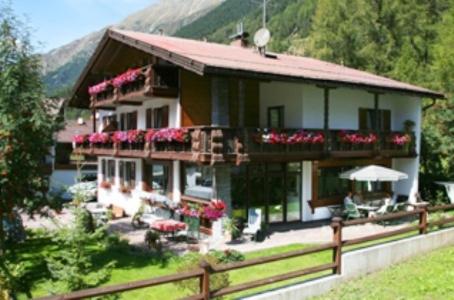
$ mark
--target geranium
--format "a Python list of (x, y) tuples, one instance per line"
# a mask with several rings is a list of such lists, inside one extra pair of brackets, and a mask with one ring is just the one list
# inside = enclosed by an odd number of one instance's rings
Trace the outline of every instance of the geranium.
[(157, 142), (176, 142), (183, 143), (188, 141), (189, 139), (189, 135), (187, 129), (183, 128), (164, 128), (155, 132), (152, 137), (152, 141)]
[(89, 87), (88, 91), (91, 96), (95, 95), (105, 91), (111, 83), (111, 81), (110, 80), (106, 80), (96, 85)]
[(84, 144), (87, 140), (87, 136), (85, 135), (75, 135), (73, 138), (73, 140), (76, 145), (80, 145)]
[(147, 130), (147, 131), (145, 135), (145, 141), (149, 143), (153, 141), (153, 138), (156, 132), (154, 129), (151, 129)]
[(92, 144), (105, 144), (109, 142), (110, 138), (109, 134), (105, 133), (91, 133), (88, 139), (91, 145)]
[(131, 69), (115, 77), (112, 81), (113, 86), (117, 88), (119, 88), (128, 83), (135, 82), (141, 73), (141, 69), (139, 68), (137, 69)]
[(391, 138), (391, 143), (401, 146), (407, 144), (411, 142), (411, 136), (407, 134), (393, 134)]
[(117, 131), (112, 134), (112, 142), (115, 144), (119, 144), (123, 142), (126, 142), (128, 138), (127, 133), (123, 131)]
[(140, 143), (144, 142), (145, 132), (141, 130), (129, 130), (127, 133), (127, 141), (131, 144), (136, 143)]
[(310, 132), (302, 130), (301, 130), (291, 135), (287, 140), (287, 144), (323, 144), (325, 141), (324, 134), (320, 132)]
[(273, 130), (271, 132), (267, 134), (263, 134), (261, 137), (261, 142), (268, 144), (286, 144), (287, 142), (288, 137), (287, 134), (283, 133), (278, 133)]
[(199, 206), (195, 204), (183, 204), (183, 206), (178, 210), (179, 214), (180, 214), (187, 217), (192, 217), (199, 218), (201, 215)]
[(343, 131), (339, 132), (338, 136), (341, 142), (353, 144), (375, 144), (378, 140), (378, 138), (376, 134), (372, 133), (367, 134), (355, 133), (351, 133), (346, 131)]
[(204, 209), (204, 217), (210, 220), (215, 221), (223, 217), (225, 213), (226, 209), (226, 205), (225, 205), (224, 201), (217, 199), (213, 199)]

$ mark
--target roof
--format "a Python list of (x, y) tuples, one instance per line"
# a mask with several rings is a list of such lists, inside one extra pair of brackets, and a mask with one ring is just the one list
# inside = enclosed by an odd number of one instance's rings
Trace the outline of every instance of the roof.
[(109, 29), (76, 85), (76, 91), (89, 71), (90, 65), (94, 63), (98, 54), (104, 47), (108, 39), (113, 39), (145, 52), (169, 61), (181, 67), (201, 75), (214, 74), (250, 77), (266, 80), (301, 81), (313, 82), (319, 84), (342, 85), (398, 92), (433, 98), (444, 98), (444, 94), (424, 88), (370, 73), (307, 57), (279, 54), (274, 54), (275, 58), (264, 57), (258, 53), (256, 49), (212, 43), (200, 41), (123, 30)]
[(57, 133), (57, 142), (62, 143), (72, 143), (73, 139), (74, 136), (80, 134), (90, 134), (92, 131), (92, 129), (86, 121), (83, 125), (78, 124), (77, 120), (66, 120), (64, 128)]

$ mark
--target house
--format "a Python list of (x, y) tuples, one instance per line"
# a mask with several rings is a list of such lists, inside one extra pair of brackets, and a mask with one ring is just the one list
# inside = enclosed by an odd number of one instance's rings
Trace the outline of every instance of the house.
[[(64, 122), (64, 127), (56, 133), (55, 144), (50, 151), (50, 154), (47, 159), (50, 167), (49, 178), (49, 186), (50, 190), (55, 191), (65, 190), (68, 187), (76, 183), (79, 175), (78, 174), (76, 162), (72, 156), (73, 152), (73, 136), (80, 134), (90, 134), (94, 129), (82, 119), (77, 120), (68, 120)], [(82, 158), (80, 162), (81, 167), (80, 172), (82, 177), (96, 180), (97, 168), (97, 160), (87, 156)]]
[[(310, 58), (268, 53), (244, 47), (245, 43), (226, 45), (120, 30), (108, 30), (76, 84), (70, 106), (89, 109), (100, 117), (96, 127), (98, 134), (87, 137), (77, 137), (77, 153), (96, 156), (99, 163), (99, 202), (121, 206), (130, 216), (140, 207), (144, 193), (158, 194), (178, 203), (184, 202), (203, 206), (212, 198), (222, 199), (227, 203), (230, 215), (246, 218), (248, 208), (262, 208), (264, 221), (271, 223), (303, 222), (328, 218), (330, 214), (329, 207), (341, 203), (348, 190), (361, 191), (365, 186), (339, 179), (338, 174), (347, 169), (372, 163), (390, 167), (408, 174), (410, 179), (390, 184), (374, 184), (374, 189), (407, 196), (413, 202), (418, 189), (418, 175), (421, 126), (421, 98), (444, 98), (441, 93), (339, 65)], [(209, 229), (211, 223), (206, 220), (202, 224)]]

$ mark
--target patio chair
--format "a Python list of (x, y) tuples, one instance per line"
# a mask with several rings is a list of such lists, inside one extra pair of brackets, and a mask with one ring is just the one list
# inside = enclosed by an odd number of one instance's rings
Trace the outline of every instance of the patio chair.
[(248, 221), (247, 226), (243, 229), (243, 234), (248, 235), (252, 235), (252, 237), (256, 237), (261, 227), (261, 219), (262, 213), (261, 209), (257, 208), (250, 208), (248, 211)]
[(361, 218), (361, 214), (358, 209), (356, 204), (352, 203), (348, 203), (345, 207), (344, 214), (346, 220), (352, 219), (356, 219)]

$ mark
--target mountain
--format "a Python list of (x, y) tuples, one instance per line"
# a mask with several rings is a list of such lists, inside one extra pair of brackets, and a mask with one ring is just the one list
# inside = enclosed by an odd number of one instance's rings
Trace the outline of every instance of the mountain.
[[(161, 0), (156, 3), (149, 6), (129, 16), (119, 23), (112, 26), (116, 28), (147, 32), (156, 32), (161, 28), (166, 35), (172, 35), (180, 28), (191, 23), (220, 5), (225, 0)], [(49, 94), (54, 94), (59, 90), (73, 84), (77, 78), (96, 47), (107, 27), (83, 37), (61, 47), (52, 50), (42, 56), (44, 76), (44, 81)]]

